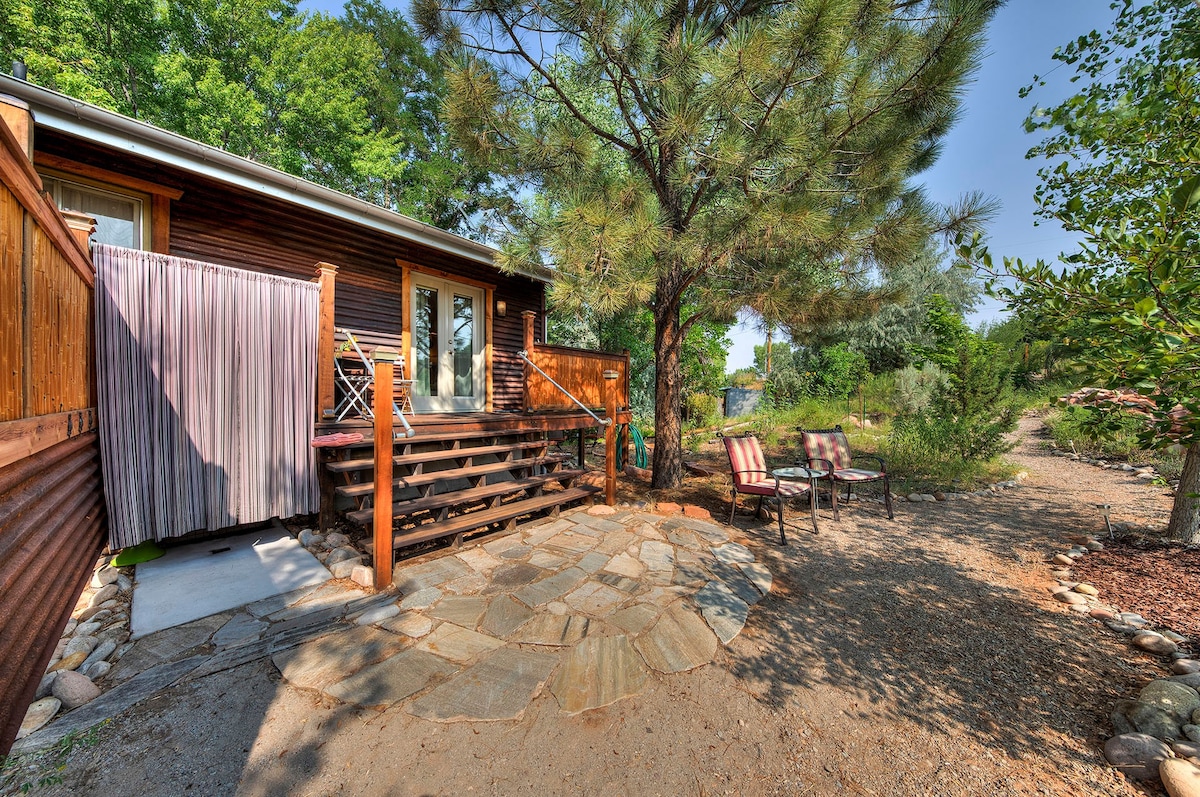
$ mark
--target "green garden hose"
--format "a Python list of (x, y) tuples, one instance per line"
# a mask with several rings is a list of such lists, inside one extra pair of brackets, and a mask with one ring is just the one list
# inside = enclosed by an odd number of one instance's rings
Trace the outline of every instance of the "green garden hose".
[(631, 424), (620, 426), (618, 433), (617, 450), (618, 458), (618, 469), (623, 470), (625, 466), (625, 436), (628, 432), (631, 436), (635, 452), (634, 464), (638, 468), (644, 469), (648, 467), (648, 458), (644, 440), (639, 430)]

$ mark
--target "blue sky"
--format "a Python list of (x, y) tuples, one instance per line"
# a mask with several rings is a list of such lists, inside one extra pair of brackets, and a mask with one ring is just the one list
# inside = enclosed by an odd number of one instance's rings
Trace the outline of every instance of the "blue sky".
[[(1035, 227), (1033, 196), (1040, 162), (1025, 160), (1025, 152), (1040, 140), (1039, 134), (1024, 134), (1022, 123), (1034, 104), (1051, 105), (1070, 94), (1071, 67), (1056, 68), (1051, 56), (1056, 48), (1093, 29), (1105, 30), (1115, 16), (1106, 0), (1011, 0), (992, 20), (981, 68), (965, 99), (962, 118), (945, 141), (943, 153), (936, 166), (920, 178), (934, 201), (949, 203), (970, 192), (979, 190), (1000, 201), (1002, 208), (988, 230), (992, 255), (1052, 260), (1063, 250), (1072, 250), (1075, 238), (1049, 221)], [(728, 372), (753, 363), (753, 346), (762, 343), (763, 335), (749, 323), (734, 329), (726, 366)], [(970, 320), (974, 323), (998, 317), (1001, 307), (997, 302), (983, 301)], [(1047, 76), (1048, 84), (1023, 101), (1016, 94), (1035, 74)], [(340, 13), (343, 0), (310, 0), (301, 4), (304, 9)], [(386, 5), (406, 8), (407, 3), (395, 2)]]

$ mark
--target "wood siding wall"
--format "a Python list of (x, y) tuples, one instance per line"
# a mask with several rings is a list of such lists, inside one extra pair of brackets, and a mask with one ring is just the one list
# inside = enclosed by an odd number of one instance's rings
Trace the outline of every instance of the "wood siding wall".
[(507, 303), (507, 316), (494, 318), (493, 406), (496, 411), (521, 411), (523, 367), (516, 353), (523, 346), (522, 310), (543, 311), (543, 284), (524, 277), (503, 275), (488, 266), (413, 244), (280, 201), (266, 199), (206, 179), (123, 155), (118, 159), (109, 152), (51, 132), (39, 131), (36, 152), (85, 163), (181, 190), (183, 195), (170, 203), (170, 254), (284, 276), (312, 279), (316, 262), (327, 262), (338, 266), (335, 300), (336, 326), (399, 337), (401, 328), (400, 269), (397, 258), (468, 279), (496, 284), (494, 300)]
[(67, 620), (100, 552), (106, 534), (94, 409), (95, 384), (92, 291), (94, 275), (86, 254), (52, 203), (42, 193), (42, 184), (9, 128), (0, 122), (0, 456), (0, 662), (0, 756), (7, 753)]

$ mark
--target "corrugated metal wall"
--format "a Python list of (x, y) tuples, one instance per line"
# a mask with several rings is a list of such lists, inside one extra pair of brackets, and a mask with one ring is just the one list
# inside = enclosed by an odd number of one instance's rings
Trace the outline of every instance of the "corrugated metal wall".
[(95, 431), (92, 299), (93, 272), (87, 256), (54, 206), (41, 193), (42, 184), (8, 126), (0, 121), (0, 303), (0, 663), (0, 756), (7, 754), (60, 635), (100, 553), (106, 532), (97, 435)]

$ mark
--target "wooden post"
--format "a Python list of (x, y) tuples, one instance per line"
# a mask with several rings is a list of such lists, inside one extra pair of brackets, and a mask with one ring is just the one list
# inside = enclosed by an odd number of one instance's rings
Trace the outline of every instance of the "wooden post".
[(90, 254), (90, 236), (95, 230), (95, 219), (88, 214), (76, 211), (68, 210), (60, 212), (76, 240), (81, 246), (84, 252)]
[(394, 366), (400, 352), (390, 347), (380, 346), (375, 349), (372, 355), (375, 370), (373, 403), (374, 421), (374, 501), (373, 524), (374, 556), (374, 585), (376, 589), (384, 589), (393, 583), (394, 554), (392, 485), (393, 477), (393, 418)]
[[(531, 310), (522, 311), (523, 329), (523, 347), (528, 357), (533, 358), (535, 342), (535, 326), (536, 312)], [(532, 370), (528, 363), (523, 363), (523, 399), (522, 406), (526, 412), (532, 412), (530, 382), (532, 375)]]
[(617, 443), (617, 422), (618, 372), (614, 370), (604, 370), (603, 375), (605, 382), (606, 418), (609, 422), (605, 428), (606, 460), (605, 465), (605, 503), (612, 507), (616, 501)]
[(7, 125), (24, 152), (25, 156), (32, 162), (34, 150), (34, 127), (32, 115), (27, 103), (9, 95), (0, 95), (0, 119)]
[(335, 290), (337, 266), (325, 262), (317, 263), (317, 278), (320, 288), (320, 312), (319, 316), (316, 409), (317, 421), (324, 419), (327, 411), (331, 416), (335, 410), (334, 391), (334, 362)]

